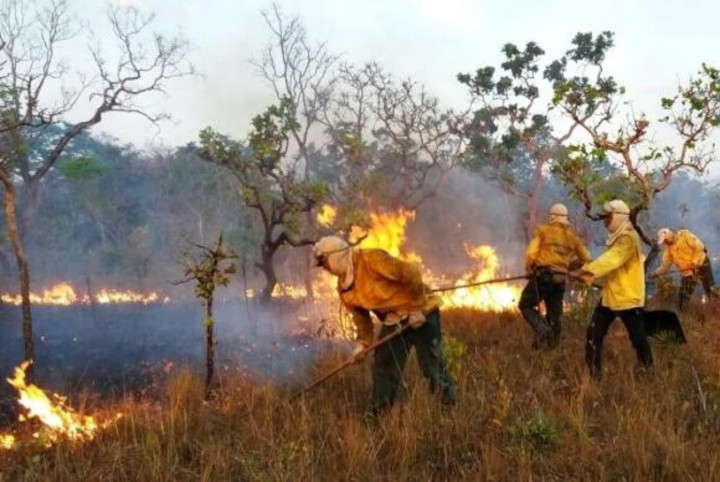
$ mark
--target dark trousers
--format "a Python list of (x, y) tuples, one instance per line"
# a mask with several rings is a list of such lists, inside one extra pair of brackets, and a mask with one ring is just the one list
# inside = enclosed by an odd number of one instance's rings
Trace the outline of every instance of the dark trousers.
[[(429, 383), (431, 391), (438, 392), (443, 403), (450, 404), (455, 403), (456, 385), (447, 372), (444, 363), (442, 351), (442, 342), (439, 310), (435, 310), (426, 316), (426, 322), (420, 327), (416, 329), (410, 328), (402, 334), (392, 339), (387, 343), (377, 348), (374, 359), (373, 374), (373, 386), (372, 409), (376, 413), (385, 408), (392, 406), (395, 400), (405, 365), (411, 349), (415, 347), (419, 364), (423, 374)], [(396, 326), (383, 326), (378, 337), (383, 338), (399, 328)]]
[(705, 262), (696, 271), (694, 275), (682, 277), (679, 296), (679, 311), (683, 312), (688, 308), (690, 300), (695, 290), (698, 281), (700, 281), (708, 298), (719, 296), (713, 291), (714, 283), (714, 278), (711, 263), (710, 256), (706, 254)]
[(640, 364), (646, 367), (652, 366), (653, 362), (652, 355), (646, 335), (642, 308), (635, 308), (627, 310), (615, 311), (598, 304), (593, 313), (590, 324), (587, 329), (586, 340), (586, 362), (593, 378), (600, 379), (602, 375), (601, 366), (603, 342), (609, 328), (616, 318), (620, 317), (628, 332), (632, 345), (635, 350)]
[[(563, 301), (565, 286), (564, 282), (554, 282), (552, 271), (540, 269), (534, 272), (521, 295), (519, 303), (519, 308), (524, 318), (530, 325), (534, 331), (536, 336), (535, 344), (539, 345), (546, 342), (552, 345), (558, 343), (561, 333), (561, 318), (563, 311)], [(546, 314), (546, 320), (540, 315), (539, 306), (541, 302), (545, 302)]]

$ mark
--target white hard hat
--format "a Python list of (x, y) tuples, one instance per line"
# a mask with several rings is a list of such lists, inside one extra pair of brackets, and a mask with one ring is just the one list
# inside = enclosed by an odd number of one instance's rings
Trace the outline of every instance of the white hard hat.
[(629, 216), (630, 210), (627, 204), (621, 200), (617, 199), (605, 203), (603, 206), (603, 210), (606, 215), (614, 214), (627, 215)]
[(668, 228), (663, 228), (658, 231), (658, 236), (657, 240), (658, 244), (662, 244), (663, 243), (667, 240), (671, 239), (673, 235), (673, 231)]
[(550, 209), (549, 214), (555, 216), (568, 216), (568, 210), (566, 206), (564, 204), (560, 203), (555, 203), (557, 204), (552, 205)]
[(321, 266), (324, 258), (334, 253), (341, 252), (349, 249), (350, 245), (343, 238), (336, 236), (323, 236), (313, 245), (312, 252), (314, 260), (314, 266)]

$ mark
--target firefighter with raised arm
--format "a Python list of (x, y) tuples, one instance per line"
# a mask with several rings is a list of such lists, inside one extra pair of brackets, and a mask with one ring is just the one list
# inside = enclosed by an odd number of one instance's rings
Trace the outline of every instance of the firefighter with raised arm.
[(663, 245), (664, 249), (661, 265), (656, 269), (651, 278), (666, 274), (674, 263), (681, 275), (681, 284), (679, 296), (679, 311), (686, 311), (698, 281), (701, 283), (708, 297), (717, 299), (718, 295), (716, 291), (710, 258), (702, 241), (689, 230), (680, 230), (674, 232), (666, 227), (658, 231), (658, 244)]
[[(550, 208), (548, 222), (537, 227), (535, 235), (527, 247), (525, 265), (529, 280), (520, 297), (519, 308), (523, 316), (535, 332), (533, 347), (554, 346), (559, 342), (561, 331), (561, 318), (563, 310), (563, 300), (566, 284), (566, 275), (572, 263), (577, 259), (581, 264), (591, 260), (590, 252), (569, 223), (567, 207), (562, 204), (555, 204)], [(546, 317), (542, 317), (539, 311), (540, 302), (545, 303)]]
[(396, 258), (381, 249), (355, 249), (339, 236), (325, 236), (315, 244), (312, 251), (316, 266), (321, 266), (330, 273), (338, 277), (338, 293), (345, 308), (352, 314), (357, 330), (357, 346), (354, 352), (356, 356), (372, 343), (373, 333), (372, 312), (382, 322), (379, 338), (385, 338), (404, 323), (408, 323), (410, 328), (377, 348), (374, 357), (373, 373), (372, 416), (394, 404), (404, 367), (411, 350), (415, 346), (420, 367), (433, 392), (437, 393), (444, 404), (455, 404), (456, 386), (446, 370), (443, 359), (440, 317), (441, 298), (432, 294), (424, 284), (419, 269), (414, 265)]

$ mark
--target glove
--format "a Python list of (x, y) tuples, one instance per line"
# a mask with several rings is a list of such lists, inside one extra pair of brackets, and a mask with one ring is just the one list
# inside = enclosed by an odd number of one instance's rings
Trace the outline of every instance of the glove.
[(416, 329), (420, 327), (425, 323), (426, 319), (425, 315), (420, 311), (414, 311), (409, 314), (408, 323), (412, 329)]
[(569, 277), (577, 279), (587, 284), (591, 283), (593, 278), (593, 274), (581, 268), (568, 272)]
[(358, 343), (354, 349), (351, 355), (353, 359), (353, 363), (359, 363), (363, 361), (367, 355), (362, 353), (367, 347), (368, 346), (362, 343)]

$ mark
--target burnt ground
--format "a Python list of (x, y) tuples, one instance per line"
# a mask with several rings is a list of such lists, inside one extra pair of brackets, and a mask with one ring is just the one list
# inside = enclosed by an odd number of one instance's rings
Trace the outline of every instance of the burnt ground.
[[(153, 395), (162, 386), (165, 379), (181, 366), (188, 366), (204, 372), (205, 346), (202, 308), (198, 303), (160, 305), (119, 305), (59, 307), (33, 307), (33, 320), (36, 346), (35, 381), (41, 387), (68, 396), (71, 401), (90, 396), (102, 399), (130, 396)], [(298, 307), (287, 303), (268, 308), (232, 302), (219, 304), (216, 308), (216, 372), (221, 378), (224, 373), (241, 374), (256, 380), (280, 383), (296, 382), (306, 376), (305, 370), (328, 345), (334, 341), (293, 334), (297, 331)], [(23, 343), (19, 308), (5, 306), (0, 308), (0, 371), (3, 381), (0, 385), (0, 425), (7, 425), (15, 419), (15, 390), (4, 381), (22, 360)]]

